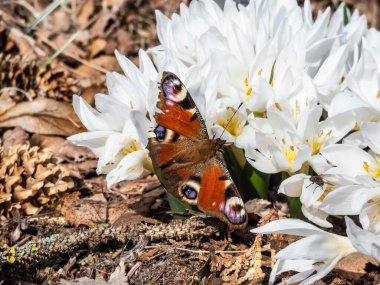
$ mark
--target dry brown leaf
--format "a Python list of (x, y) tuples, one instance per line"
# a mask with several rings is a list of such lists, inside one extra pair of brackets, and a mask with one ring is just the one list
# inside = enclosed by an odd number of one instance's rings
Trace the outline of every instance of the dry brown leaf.
[[(65, 45), (68, 41), (72, 35), (73, 34), (65, 34), (61, 33), (57, 34), (50, 32), (52, 31), (39, 30), (38, 34), (37, 35), (42, 42), (46, 41), (45, 40), (45, 39), (49, 39), (50, 43), (52, 43), (56, 49), (57, 49)], [(86, 52), (81, 48), (77, 46), (75, 40), (69, 44), (64, 50), (64, 54), (68, 54), (81, 58), (85, 58), (86, 56)], [(52, 39), (50, 39), (54, 36), (56, 36)]]
[(99, 39), (95, 39), (91, 44), (89, 48), (90, 50), (90, 57), (93, 58), (99, 54), (103, 49), (104, 51), (105, 46), (107, 45), (107, 41), (106, 40), (102, 38), (97, 38)]
[(345, 257), (339, 261), (334, 270), (334, 271), (338, 271), (340, 275), (352, 281), (356, 281), (362, 277), (367, 274), (366, 267), (370, 264), (376, 267), (379, 267), (379, 264), (373, 259), (358, 252), (355, 252)]
[(254, 199), (250, 200), (245, 203), (245, 207), (248, 213), (253, 213), (260, 216), (261, 217), (263, 217), (269, 214), (271, 210), (270, 208), (271, 204), (272, 203), (268, 201), (263, 199)]
[(10, 109), (16, 105), (16, 102), (10, 97), (8, 93), (1, 94), (1, 91), (0, 93), (0, 116), (8, 110)]
[(29, 132), (34, 133), (53, 135), (69, 136), (84, 131), (84, 128), (75, 113), (70, 103), (56, 101), (52, 99), (44, 98), (37, 98), (36, 100), (29, 102), (22, 102), (10, 108), (0, 116), (0, 127), (14, 127), (19, 126)]
[(125, 202), (115, 201), (107, 204), (107, 201), (102, 193), (98, 193), (89, 198), (79, 199), (73, 198), (64, 200), (61, 212), (68, 223), (75, 226), (86, 225), (92, 227), (99, 223), (111, 222), (111, 224), (117, 220), (122, 216), (126, 214), (135, 215), (137, 214), (134, 211), (128, 208), (128, 204)]
[(96, 278), (95, 280), (91, 278), (86, 277), (82, 277), (74, 280), (67, 280), (61, 279), (59, 283), (57, 284), (64, 285), (75, 285), (79, 284), (86, 285), (97, 285), (124, 284), (128, 284), (128, 278), (125, 273), (126, 267), (123, 260), (121, 260), (119, 265), (111, 275), (108, 281), (106, 281), (102, 278)]
[(52, 18), (52, 22), (54, 26), (54, 31), (57, 32), (64, 33), (69, 32), (69, 31), (71, 27), (71, 22), (73, 21), (69, 21), (70, 17), (70, 16), (66, 10), (62, 9), (58, 9), (51, 14)]
[(77, 14), (77, 20), (82, 28), (84, 28), (87, 24), (91, 17), (92, 16), (94, 15), (95, 7), (95, 2), (92, 0), (87, 0), (81, 3), (83, 4), (81, 5)]
[(106, 34), (107, 30), (112, 30), (111, 23), (115, 23), (115, 14), (111, 12), (107, 11), (104, 10), (100, 15), (98, 20), (96, 22), (91, 28), (90, 31), (91, 29), (92, 38), (101, 38), (107, 36)]
[[(109, 71), (119, 70), (119, 66), (115, 57), (113, 56), (103, 55), (89, 61), (90, 64), (100, 67)], [(97, 70), (90, 66), (84, 64), (75, 70), (80, 74), (86, 75), (88, 77), (99, 77), (104, 78), (104, 73), (99, 70)]]
[(10, 147), (17, 144), (23, 144), (27, 143), (29, 137), (27, 133), (20, 127), (16, 127), (16, 128), (8, 130), (3, 134), (3, 146), (6, 151), (9, 147)]
[(86, 225), (92, 227), (99, 223), (103, 223), (106, 222), (106, 204), (100, 201), (95, 201), (87, 199), (79, 199), (81, 200), (76, 200), (71, 203), (65, 201), (61, 209), (61, 212), (68, 223), (77, 227), (80, 225)]

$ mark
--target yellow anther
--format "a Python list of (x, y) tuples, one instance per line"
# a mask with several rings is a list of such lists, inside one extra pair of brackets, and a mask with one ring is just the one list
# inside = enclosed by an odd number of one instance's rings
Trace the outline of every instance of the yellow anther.
[(366, 172), (372, 177), (375, 179), (379, 179), (380, 177), (380, 165), (377, 161), (373, 161), (369, 164), (368, 162), (364, 161), (363, 163), (363, 167)]
[(122, 149), (122, 153), (125, 155), (127, 155), (140, 149), (139, 145), (138, 145), (136, 140), (133, 139), (129, 144)]
[(277, 109), (282, 112), (283, 110), (281, 106), (277, 101), (275, 104), (274, 104)]

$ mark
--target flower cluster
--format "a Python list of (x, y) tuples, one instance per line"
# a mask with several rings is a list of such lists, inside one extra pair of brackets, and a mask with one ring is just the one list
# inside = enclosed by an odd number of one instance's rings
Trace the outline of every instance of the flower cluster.
[[(295, 220), (281, 220), (257, 229), (254, 232), (295, 234), (307, 237), (292, 244), (277, 255), (278, 260), (272, 272), (271, 283), (279, 273), (291, 270), (300, 272), (287, 280), (286, 284), (301, 282), (310, 284), (326, 275), (342, 257), (357, 250), (380, 261), (380, 122), (380, 69), (380, 31), (367, 28), (367, 19), (356, 11), (350, 14), (343, 4), (333, 13), (328, 8), (313, 20), (309, 0), (300, 8), (295, 0), (280, 1), (272, 0), (252, 0), (247, 6), (237, 5), (231, 0), (227, 0), (222, 10), (214, 1), (200, 0), (180, 7), (180, 14), (174, 14), (169, 18), (157, 11), (157, 29), (160, 45), (139, 53), (139, 68), (116, 51), (116, 57), (125, 75), (114, 72), (106, 74), (109, 95), (97, 94), (95, 110), (80, 97), (74, 96), (74, 109), (89, 131), (69, 138), (73, 142), (91, 148), (99, 158), (97, 172), (107, 174), (108, 186), (123, 180), (137, 178), (145, 168), (151, 171), (151, 162), (146, 147), (159, 90), (157, 85), (164, 71), (170, 71), (178, 75), (188, 88), (204, 119), (210, 134), (215, 134), (243, 149), (247, 160), (255, 169), (268, 174), (282, 173), (289, 177), (280, 184), (279, 192), (291, 197), (299, 197), (302, 204), (302, 212), (307, 219), (321, 227), (333, 227), (327, 219), (328, 215), (358, 215), (362, 229), (346, 217), (347, 237), (331, 234), (307, 223)], [(320, 181), (316, 183), (316, 174)]]

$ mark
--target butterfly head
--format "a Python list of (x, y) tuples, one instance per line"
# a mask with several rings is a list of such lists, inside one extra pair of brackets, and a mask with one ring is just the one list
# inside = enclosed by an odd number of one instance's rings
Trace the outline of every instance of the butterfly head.
[(222, 149), (226, 144), (226, 140), (219, 138), (217, 138), (213, 140), (215, 150), (217, 151), (221, 151)]

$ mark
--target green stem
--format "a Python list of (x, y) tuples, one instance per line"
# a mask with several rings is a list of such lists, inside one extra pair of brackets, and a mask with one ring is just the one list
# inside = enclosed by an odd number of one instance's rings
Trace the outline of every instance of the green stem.
[(290, 214), (291, 217), (294, 218), (305, 220), (307, 220), (305, 216), (303, 214), (301, 209), (302, 205), (302, 204), (299, 197), (287, 197)]

